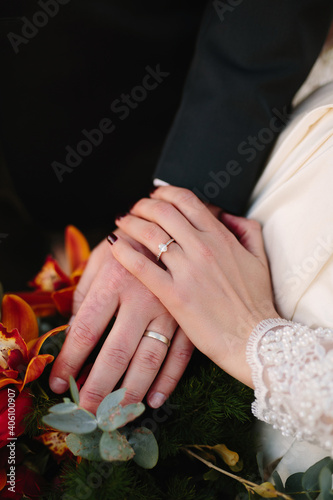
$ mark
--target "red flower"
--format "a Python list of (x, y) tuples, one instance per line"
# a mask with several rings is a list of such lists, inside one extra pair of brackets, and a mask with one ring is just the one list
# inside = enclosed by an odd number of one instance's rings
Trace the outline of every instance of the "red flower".
[(49, 354), (39, 354), (42, 345), (47, 338), (67, 328), (68, 324), (55, 328), (38, 338), (38, 324), (34, 313), (30, 306), (23, 300), (19, 297), (14, 295), (5, 295), (2, 304), (2, 323), (0, 323), (0, 389), (9, 385), (14, 384), (20, 393), (26, 384), (38, 378), (41, 374), (47, 364), (53, 361), (54, 357)]
[(36, 290), (32, 292), (21, 292), (17, 294), (27, 302), (32, 308), (37, 316), (48, 316), (53, 315), (58, 312), (65, 316), (71, 315), (73, 294), (77, 284), (83, 272), (90, 253), (88, 242), (80, 231), (73, 226), (67, 226), (65, 233), (65, 248), (68, 265), (71, 273), (68, 275), (62, 270), (58, 263), (52, 256), (48, 256), (41, 270), (30, 284)]
[(20, 394), (17, 390), (4, 388), (0, 391), (0, 448), (8, 444), (11, 437), (18, 437), (25, 431), (24, 418), (33, 408), (33, 399), (28, 389), (26, 387)]
[[(9, 462), (8, 448), (3, 448), (0, 452), (0, 497), (6, 499), (20, 500), (23, 498), (40, 499), (42, 494), (42, 490), (46, 485), (45, 479), (35, 470), (33, 470), (25, 465), (25, 459), (26, 457), (21, 448), (17, 444), (15, 451), (15, 460), (14, 473)], [(13, 484), (9, 480), (14, 479)], [(12, 471), (12, 477), (9, 475)]]

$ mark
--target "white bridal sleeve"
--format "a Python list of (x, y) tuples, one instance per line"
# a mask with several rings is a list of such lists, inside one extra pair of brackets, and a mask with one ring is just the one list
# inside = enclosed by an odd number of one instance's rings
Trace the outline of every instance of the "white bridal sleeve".
[(329, 451), (333, 457), (333, 330), (326, 328), (312, 329), (300, 324), (281, 319), (268, 319), (258, 324), (251, 334), (247, 348), (247, 359), (252, 371), (253, 382), (255, 389), (255, 401), (252, 406), (252, 411), (257, 418), (273, 425), (275, 429), (280, 429), (284, 435), (291, 435), (297, 438), (317, 444)]

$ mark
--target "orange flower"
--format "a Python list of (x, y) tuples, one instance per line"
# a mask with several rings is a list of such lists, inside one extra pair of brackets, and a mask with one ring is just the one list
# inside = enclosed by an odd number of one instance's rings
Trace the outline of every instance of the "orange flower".
[(70, 271), (69, 277), (61, 268), (58, 263), (52, 256), (48, 256), (41, 270), (30, 284), (36, 290), (32, 292), (20, 292), (17, 295), (24, 299), (32, 308), (37, 316), (48, 316), (56, 314), (58, 312), (65, 316), (71, 315), (73, 294), (77, 284), (82, 274), (90, 254), (89, 244), (81, 232), (73, 226), (67, 226), (65, 232), (65, 249)]
[(36, 440), (39, 441), (49, 448), (54, 459), (59, 463), (64, 459), (72, 456), (71, 452), (67, 446), (65, 439), (67, 437), (68, 433), (58, 431), (50, 430), (43, 433), (39, 436), (35, 437)]
[(15, 295), (5, 295), (2, 304), (2, 311), (0, 327), (0, 389), (10, 384), (14, 384), (20, 393), (26, 384), (38, 378), (41, 374), (47, 364), (53, 361), (54, 357), (49, 354), (39, 354), (42, 345), (47, 338), (67, 328), (68, 324), (56, 328), (46, 333), (42, 336), (38, 338), (38, 326), (35, 314), (29, 305), (21, 298)]

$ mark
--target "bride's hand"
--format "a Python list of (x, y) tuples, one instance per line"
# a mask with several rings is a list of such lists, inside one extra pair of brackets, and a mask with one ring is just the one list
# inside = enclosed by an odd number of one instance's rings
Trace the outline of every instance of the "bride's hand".
[(134, 249), (122, 237), (113, 243), (112, 251), (115, 258), (155, 294), (170, 312), (195, 346), (227, 372), (248, 385), (253, 386), (250, 369), (246, 361), (246, 346), (250, 333), (257, 324), (264, 319), (278, 316), (274, 307), (268, 262), (265, 253), (260, 226), (257, 222), (223, 213), (221, 223), (192, 192), (181, 188), (168, 186), (158, 188), (149, 199), (142, 199), (133, 207), (128, 215), (116, 221), (120, 229), (155, 253), (159, 254), (159, 244), (163, 244), (174, 238), (175, 242), (169, 244), (166, 252), (161, 254), (162, 268)]

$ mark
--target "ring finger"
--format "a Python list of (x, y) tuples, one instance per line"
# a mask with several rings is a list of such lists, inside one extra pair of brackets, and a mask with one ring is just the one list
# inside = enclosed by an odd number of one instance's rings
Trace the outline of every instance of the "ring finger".
[(141, 401), (151, 386), (157, 375), (168, 352), (168, 347), (167, 342), (171, 341), (177, 326), (176, 322), (167, 312), (159, 317), (154, 319), (147, 327), (146, 332), (150, 332), (151, 336), (143, 336), (131, 361), (121, 386), (126, 388), (125, 404)]
[(127, 234), (134, 239), (147, 247), (157, 258), (160, 253), (159, 261), (160, 260), (167, 265), (168, 259), (175, 264), (177, 260), (183, 253), (183, 252), (179, 244), (174, 245), (170, 243), (167, 247), (167, 251), (161, 252), (160, 245), (164, 245), (170, 241), (172, 237), (156, 224), (129, 214), (126, 216), (116, 220), (116, 225), (120, 228)]

